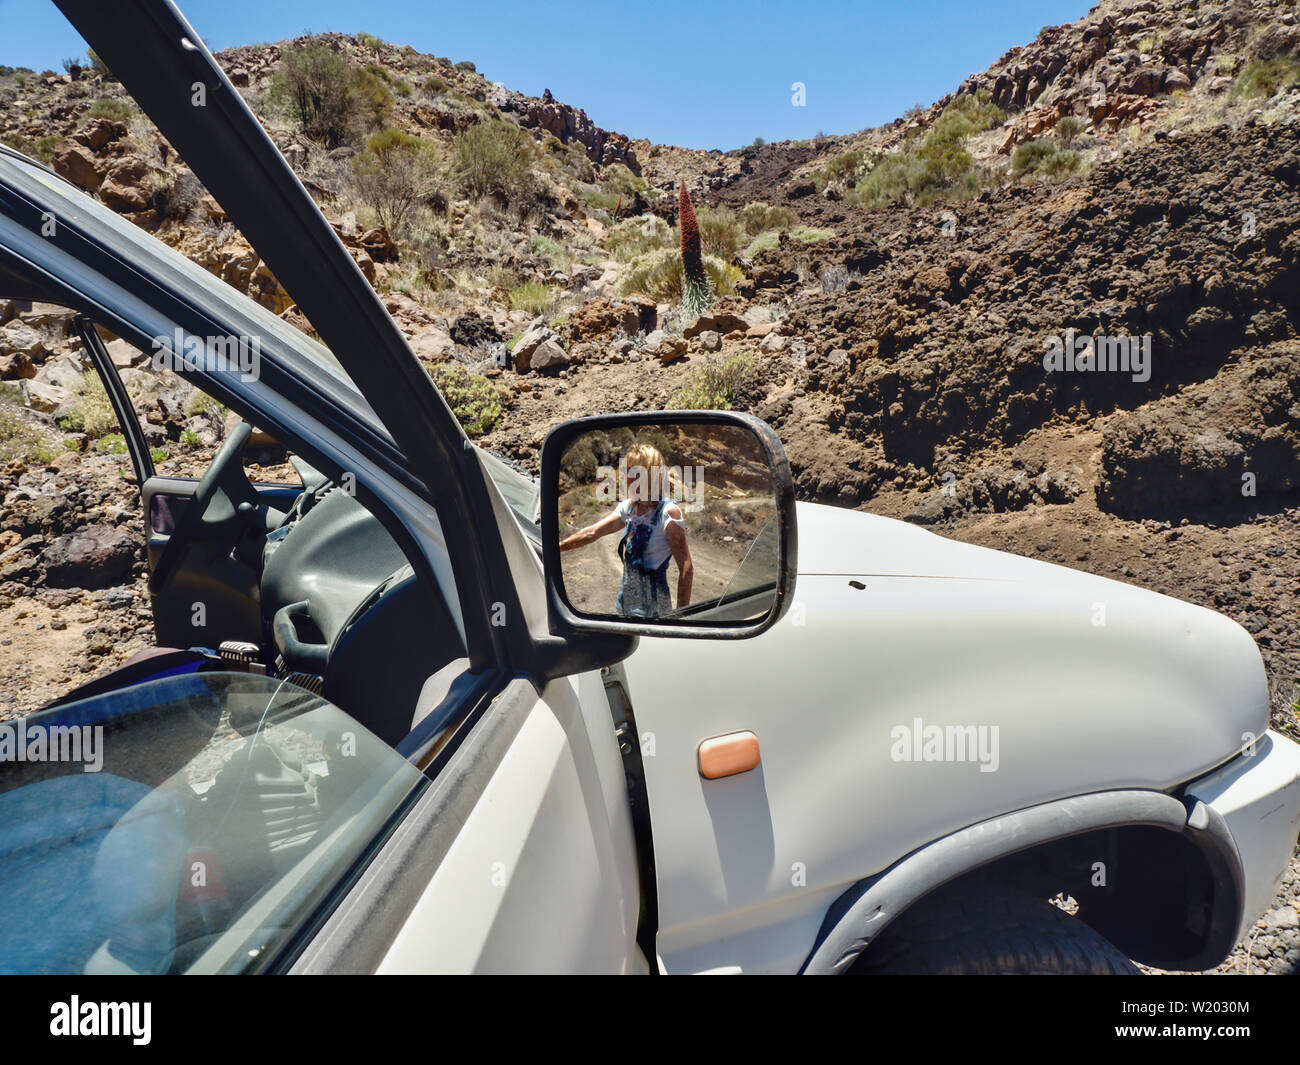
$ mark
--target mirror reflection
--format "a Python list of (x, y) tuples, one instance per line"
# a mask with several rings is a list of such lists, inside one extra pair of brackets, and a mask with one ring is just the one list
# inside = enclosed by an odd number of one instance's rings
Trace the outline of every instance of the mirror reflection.
[(578, 613), (595, 616), (660, 620), (667, 624), (714, 623), (760, 619), (772, 608), (779, 569), (779, 528), (773, 474), (763, 445), (750, 429), (732, 424), (663, 423), (591, 431), (573, 439), (561, 459), (557, 499), (562, 584), (570, 606)]

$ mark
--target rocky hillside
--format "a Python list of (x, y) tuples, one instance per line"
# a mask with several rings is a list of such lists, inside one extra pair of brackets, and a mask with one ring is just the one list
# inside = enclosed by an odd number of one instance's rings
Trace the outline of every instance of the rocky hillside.
[[(1018, 548), (1140, 580), (1236, 612), (1256, 634), (1271, 664), (1276, 723), (1290, 728), (1300, 654), (1286, 538), (1300, 491), (1297, 340), (1300, 27), (1288, 3), (1103, 3), (1074, 25), (1047, 28), (930, 107), (858, 134), (708, 153), (651, 144), (598, 128), (581, 109), (488, 82), (472, 67), (364, 35), (333, 34), (223, 52), (218, 59), (316, 199), (473, 434), (528, 465), (554, 419), (594, 409), (726, 404), (753, 409), (781, 429), (804, 497), (875, 509), (966, 536), (1022, 523), (1102, 524), (1090, 548), (1036, 534)], [(289, 296), (105, 68), (88, 60), (61, 73), (0, 69), (0, 139), (33, 156), (306, 331)], [(68, 447), (98, 455), (121, 450), (64, 311), (0, 303), (0, 378), (18, 404), (10, 452), (45, 459)], [(138, 352), (112, 345), (162, 464), (199, 466), (224, 433), (224, 416), (177, 379), (152, 375)], [(695, 195), (718, 304), (706, 319), (687, 322), (677, 309), (676, 183), (684, 178)], [(1063, 337), (1133, 338), (1150, 352), (1145, 373), (1051, 373), (1044, 368), (1045, 344)], [(1152, 528), (1163, 545), (1193, 542), (1198, 529), (1233, 580), (1139, 567), (1111, 538), (1152, 543)], [(338, 105), (309, 115), (293, 104), (302, 78)], [(29, 576), (30, 548), (7, 579)]]
[[(231, 49), (217, 58), (317, 201), (472, 435), (504, 455), (535, 467), (542, 436), (558, 420), (602, 410), (720, 405), (752, 410), (780, 429), (803, 497), (905, 518), (950, 535), (1126, 580), (1221, 610), (1250, 629), (1266, 658), (1275, 726), (1295, 734), (1300, 660), (1300, 32), (1294, 5), (1277, 0), (1105, 0), (1075, 24), (1048, 28), (928, 107), (857, 133), (708, 153), (630, 140), (549, 95), (528, 98), (448, 60), (358, 33)], [(0, 717), (22, 712), (149, 641), (136, 496), (103, 394), (86, 370), (67, 312), (0, 301), (0, 662)], [(31, 155), (305, 331), (311, 327), (212, 199), (104, 69), (88, 59), (63, 73), (0, 69), (0, 140)], [(153, 374), (139, 353), (117, 340), (109, 346), (139, 410), (160, 470), (189, 476), (202, 469), (227, 429), (227, 414), (173, 376)], [(716, 305), (698, 319), (681, 313), (676, 188), (684, 180), (694, 198)], [(1283, 898), (1228, 969), (1290, 971), (1300, 960), (1296, 910)], [(283, 455), (268, 451), (260, 476), (276, 476)]]

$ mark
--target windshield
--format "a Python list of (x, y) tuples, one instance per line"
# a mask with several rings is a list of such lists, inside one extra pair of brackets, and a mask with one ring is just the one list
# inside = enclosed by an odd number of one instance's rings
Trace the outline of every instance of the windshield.
[(539, 482), (520, 468), (510, 465), (507, 461), (491, 452), (477, 447), (478, 453), (488, 474), (511, 509), (525, 526), (526, 531), (540, 537), (538, 521), (539, 511)]
[(253, 674), (213, 672), (167, 677), (0, 725), (0, 913), (6, 932), (0, 939), (0, 973), (223, 973), (270, 967), (393, 816), (425, 782), (418, 770), (330, 703), (295, 685)]

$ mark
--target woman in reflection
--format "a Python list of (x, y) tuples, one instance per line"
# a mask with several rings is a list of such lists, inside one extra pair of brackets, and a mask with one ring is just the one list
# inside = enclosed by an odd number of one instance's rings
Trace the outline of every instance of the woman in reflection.
[(659, 449), (647, 444), (637, 444), (624, 457), (628, 495), (607, 517), (570, 535), (559, 544), (561, 552), (581, 547), (613, 532), (624, 531), (617, 549), (623, 564), (623, 574), (615, 612), (627, 617), (659, 617), (673, 611), (667, 575), (670, 560), (677, 560), (677, 610), (690, 604), (693, 569), (682, 511), (667, 493), (667, 466)]

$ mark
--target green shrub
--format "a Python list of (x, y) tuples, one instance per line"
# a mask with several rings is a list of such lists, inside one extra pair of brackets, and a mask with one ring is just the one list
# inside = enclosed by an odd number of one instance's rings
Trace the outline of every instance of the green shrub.
[(534, 255), (553, 265), (561, 263), (567, 260), (567, 255), (563, 246), (557, 242), (541, 234), (534, 234), (530, 239), (529, 244), (530, 252)]
[(393, 103), (393, 95), (389, 88), (390, 76), (385, 68), (377, 64), (371, 64), (363, 68), (352, 68), (349, 74), (351, 95), (354, 102), (355, 120), (359, 129), (366, 130), (381, 126), (386, 122)]
[(381, 38), (371, 34), (363, 32), (359, 32), (356, 36), (357, 44), (362, 47), (378, 53), (386, 44)]
[(97, 439), (93, 445), (95, 451), (106, 454), (126, 454), (128, 450), (124, 436), (120, 433), (111, 433)]
[(747, 235), (754, 236), (769, 230), (780, 231), (788, 229), (798, 223), (798, 215), (792, 208), (770, 205), (764, 202), (759, 201), (747, 204), (741, 210), (738, 217)]
[(1055, 128), (1056, 136), (1064, 145), (1069, 146), (1079, 137), (1086, 127), (1086, 123), (1081, 119), (1071, 114), (1058, 121)]
[(728, 260), (734, 258), (739, 252), (744, 243), (744, 229), (734, 212), (724, 207), (703, 207), (697, 213), (697, 217), (703, 253)]
[(579, 196), (584, 206), (605, 212), (612, 215), (620, 211), (627, 200), (622, 194), (606, 190), (597, 185), (586, 185), (579, 189)]
[(1040, 175), (1056, 178), (1079, 171), (1082, 159), (1078, 152), (1062, 149), (1052, 140), (1041, 139), (1018, 145), (1012, 154), (1011, 169), (1014, 176), (1021, 177)]
[(853, 203), (878, 207), (905, 200), (922, 206), (941, 198), (965, 198), (975, 194), (984, 185), (985, 177), (963, 145), (966, 138), (1003, 120), (1004, 113), (981, 95), (962, 94), (954, 98), (926, 134), (912, 139), (898, 152), (887, 155), (879, 160), (846, 198)]
[(605, 245), (612, 257), (621, 262), (627, 262), (650, 251), (674, 246), (676, 242), (673, 230), (666, 221), (656, 215), (644, 214), (623, 219), (610, 229), (605, 239)]
[(179, 435), (179, 443), (187, 447), (191, 448), (199, 446), (200, 440), (197, 433), (189, 428), (185, 428)]
[(353, 176), (359, 198), (374, 210), (380, 222), (392, 235), (404, 232), (407, 219), (417, 206), (432, 202), (439, 190), (444, 170), (434, 146), (418, 137), (393, 128), (376, 134), (368, 140), (364, 149), (352, 159)]
[(597, 181), (595, 170), (582, 144), (578, 141), (562, 142), (552, 135), (548, 135), (545, 140), (546, 147), (556, 165), (569, 174), (579, 182), (589, 184)]
[(476, 66), (472, 61), (461, 61), (454, 64), (454, 68), (459, 71), (471, 73), (477, 73)]
[(824, 168), (824, 172), (828, 181), (847, 181), (854, 178), (864, 162), (864, 156), (861, 150), (854, 149), (841, 154), (831, 159)]
[(35, 462), (47, 463), (53, 456), (53, 450), (38, 429), (26, 420), (11, 402), (0, 403), (0, 464), (12, 461)]
[(814, 243), (834, 238), (834, 231), (827, 229), (811, 227), (804, 225), (800, 225), (790, 230), (790, 238), (805, 243)]
[(501, 419), (512, 398), (510, 390), (481, 375), (474, 373), (458, 363), (442, 363), (431, 366), (429, 372), (444, 399), (469, 436), (476, 437), (491, 431)]
[(48, 166), (51, 162), (54, 148), (60, 143), (61, 137), (53, 135), (47, 136), (35, 141), (21, 134), (14, 134), (0, 138), (0, 142)]
[(529, 170), (535, 147), (530, 137), (514, 124), (502, 119), (490, 119), (475, 124), (455, 136), (456, 174), (466, 191), (476, 197), (494, 196), (505, 201), (515, 200), (526, 192), (529, 184)]
[(80, 380), (73, 388), (75, 398), (69, 413), (59, 422), (64, 431), (84, 433), (92, 441), (119, 430), (119, 425), (102, 382), (97, 373), (92, 370), (83, 373)]
[(343, 55), (318, 39), (309, 39), (301, 44), (289, 46), (282, 54), (280, 65), (272, 77), (268, 92), (270, 102), (290, 114), (305, 135), (331, 149), (382, 122), (392, 102), (392, 97), (377, 67), (354, 68)]
[(724, 360), (711, 359), (692, 371), (689, 381), (669, 398), (669, 407), (691, 410), (731, 410), (756, 391), (760, 384), (756, 363), (752, 355), (743, 353)]
[(1300, 59), (1292, 56), (1278, 56), (1267, 60), (1257, 60), (1244, 67), (1234, 81), (1229, 94), (1232, 100), (1268, 98), (1283, 90), (1300, 83)]
[(973, 125), (973, 132), (979, 133), (1001, 124), (1008, 117), (1005, 111), (991, 102), (990, 93), (985, 89), (981, 89), (975, 94), (960, 94), (954, 97), (945, 108), (944, 115), (959, 113)]
[(975, 125), (962, 111), (948, 108), (940, 116), (931, 127), (927, 139), (931, 144), (963, 144), (967, 138), (975, 133)]
[(772, 229), (761, 233), (753, 238), (745, 248), (743, 252), (743, 258), (751, 259), (761, 252), (777, 248), (780, 241), (780, 234), (778, 230)]
[(637, 194), (644, 194), (648, 187), (644, 179), (632, 173), (628, 167), (621, 163), (614, 163), (606, 167), (600, 176), (600, 184), (606, 192), (621, 196), (629, 203)]
[(118, 98), (102, 98), (94, 103), (89, 110), (89, 117), (125, 123), (130, 121), (135, 113), (134, 109), (128, 101)]
[[(627, 295), (640, 293), (658, 302), (674, 302), (681, 298), (683, 287), (683, 269), (680, 255), (676, 248), (668, 247), (648, 252), (632, 261), (620, 284), (620, 294)], [(731, 293), (744, 275), (740, 269), (713, 256), (703, 256), (703, 267), (716, 296), (722, 297)]]
[(549, 309), (553, 301), (553, 294), (550, 288), (540, 281), (530, 281), (519, 285), (511, 290), (510, 299), (512, 307), (517, 310), (522, 310), (534, 315), (543, 314)]

